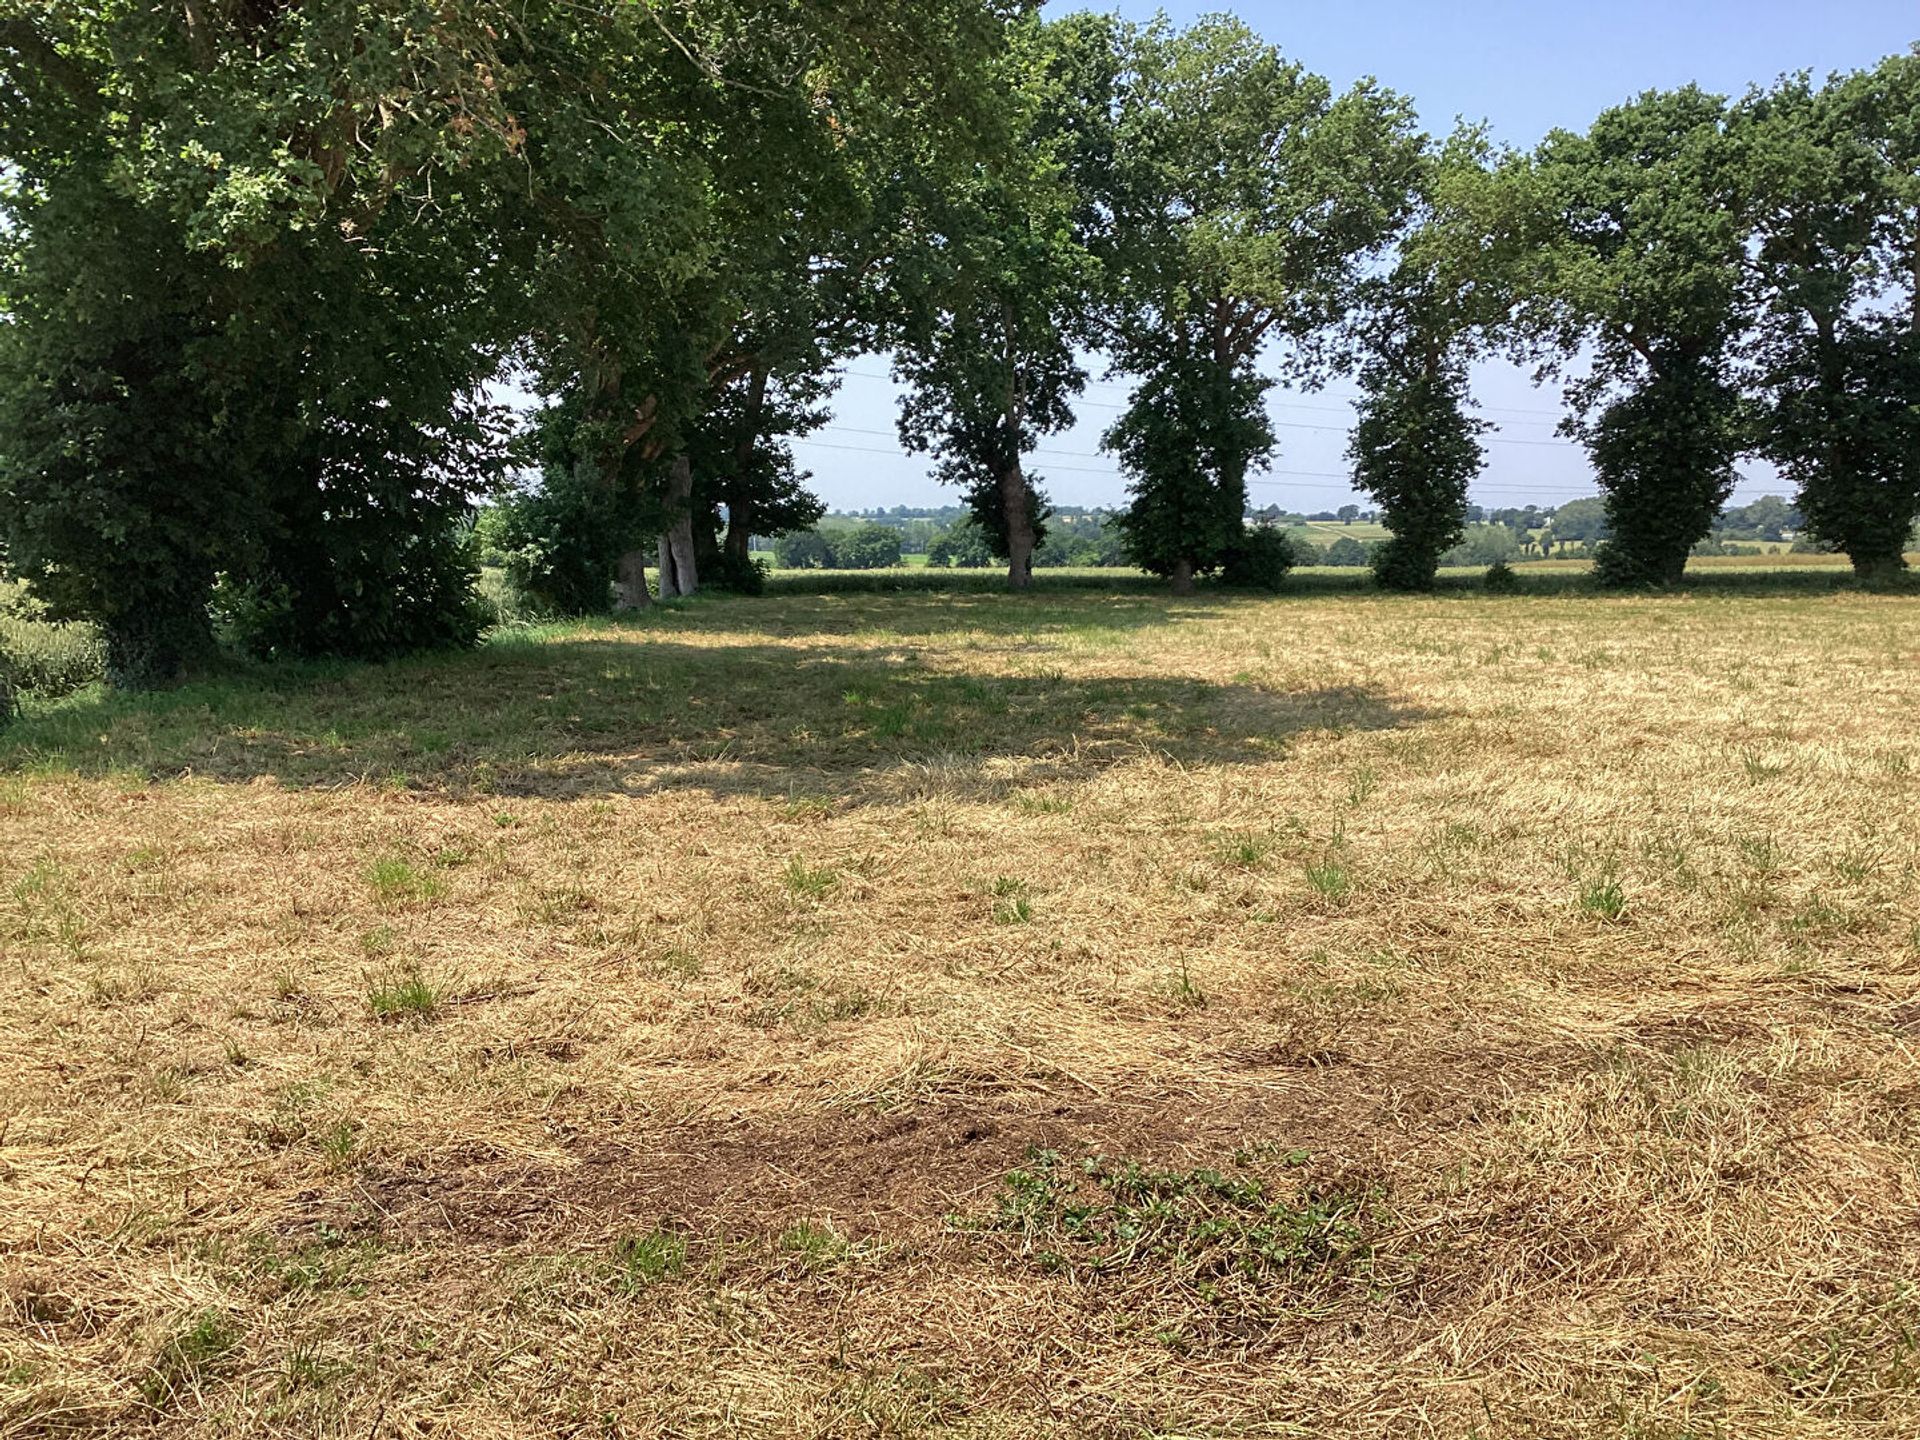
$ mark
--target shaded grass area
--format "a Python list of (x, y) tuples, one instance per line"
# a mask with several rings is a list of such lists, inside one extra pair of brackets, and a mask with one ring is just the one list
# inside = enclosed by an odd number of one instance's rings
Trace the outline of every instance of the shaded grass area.
[(715, 785), (780, 793), (813, 776), (843, 793), (858, 785), (858, 772), (928, 754), (959, 758), (1051, 755), (1070, 739), (1081, 756), (1151, 747), (1182, 763), (1254, 760), (1280, 751), (1289, 735), (1311, 727), (1387, 727), (1401, 722), (1391, 706), (1361, 689), (1333, 686), (1285, 696), (1253, 684), (1133, 675), (1068, 676), (1046, 658), (1061, 644), (1098, 648), (1121, 644), (1129, 628), (1169, 618), (1166, 605), (1022, 613), (1012, 628), (995, 616), (984, 644), (1015, 628), (1027, 658), (1006, 674), (919, 652), (912, 643), (967, 619), (952, 613), (911, 618), (882, 629), (830, 608), (814, 618), (853, 626), (766, 644), (711, 632), (700, 645), (671, 638), (684, 620), (618, 630), (562, 630), (495, 643), (474, 656), (436, 657), (384, 667), (300, 668), (186, 686), (161, 696), (87, 699), (51, 708), (0, 735), (0, 761), (33, 773), (167, 775), (319, 785), (364, 781), (396, 789), (451, 789), (461, 793), (601, 792), (712, 767)]
[(1920, 726), (1913, 599), (1841, 589), (1702, 587), (1664, 597), (1143, 594), (791, 594), (670, 606), (633, 623), (516, 630), (475, 653), (372, 666), (247, 671), (138, 701), (85, 695), (37, 708), (0, 741), (0, 1434), (919, 1436), (1361, 1435), (1906, 1437), (1920, 1425), (1920, 1270), (1910, 1229), (1920, 1179)]

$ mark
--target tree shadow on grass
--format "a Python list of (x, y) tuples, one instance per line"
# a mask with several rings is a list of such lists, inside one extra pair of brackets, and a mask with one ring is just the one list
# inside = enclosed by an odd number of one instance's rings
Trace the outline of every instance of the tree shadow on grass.
[(1389, 729), (1431, 717), (1361, 689), (1342, 687), (1283, 693), (1252, 686), (1155, 675), (1066, 676), (1041, 653), (1015, 653), (996, 674), (952, 668), (953, 654), (813, 642), (696, 644), (661, 638), (581, 636), (372, 667), (196, 685), (162, 695), (74, 704), (18, 724), (0, 740), (0, 770), (247, 782), (268, 778), (293, 789), (372, 783), (462, 797), (490, 794), (576, 798), (696, 788), (714, 793), (882, 802), (911, 798), (916, 787), (1004, 789), (1081, 776), (1146, 753), (1196, 767), (1272, 761), (1301, 732)]
[(974, 635), (1045, 640), (1103, 636), (1117, 642), (1134, 632), (1222, 618), (1233, 606), (1262, 598), (1219, 591), (1204, 597), (1120, 590), (1035, 591), (1027, 594), (929, 587), (911, 594), (859, 591), (818, 593), (775, 591), (766, 603), (715, 594), (631, 618), (623, 625), (650, 630), (670, 630), (680, 617), (693, 617), (702, 633), (744, 633), (779, 636), (834, 635), (908, 639)]

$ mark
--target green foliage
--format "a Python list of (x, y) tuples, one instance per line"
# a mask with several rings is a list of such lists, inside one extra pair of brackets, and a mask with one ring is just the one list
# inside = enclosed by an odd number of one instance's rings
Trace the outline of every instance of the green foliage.
[(835, 557), (833, 548), (818, 529), (807, 529), (784, 534), (776, 540), (774, 551), (776, 563), (781, 569), (835, 569)]
[(988, 535), (976, 520), (970, 518), (937, 536), (929, 545), (927, 552), (927, 564), (934, 567), (983, 568), (990, 566), (995, 557)]
[(1371, 557), (1376, 579), (1386, 588), (1413, 591), (1431, 589), (1441, 557), (1462, 539), (1469, 483), (1483, 465), (1483, 452), (1475, 434), (1483, 425), (1464, 413), (1465, 376), (1454, 372), (1422, 373), (1403, 379), (1384, 366), (1363, 371), (1366, 388), (1349, 448), (1357, 484), (1379, 502), (1392, 536)]
[(904, 447), (937, 456), (936, 478), (961, 487), (993, 554), (1008, 558), (1010, 583), (1017, 589), (1029, 584), (1035, 547), (1045, 540), (1044, 503), (1023, 461), (1040, 439), (1072, 425), (1071, 399), (1085, 384), (1074, 346), (1088, 339), (1093, 265), (1075, 225), (1085, 205), (1075, 183), (1087, 154), (1101, 146), (1102, 82), (1112, 65), (1110, 26), (1092, 17), (1075, 16), (1051, 25), (1031, 18), (1013, 28), (1008, 50), (992, 76), (990, 95), (1005, 117), (992, 153), (959, 175), (935, 176), (914, 205), (921, 227), (941, 239), (919, 278), (910, 322), (895, 352), (895, 375), (910, 387), (901, 399), (899, 430)]
[(193, 1391), (202, 1378), (216, 1372), (232, 1351), (241, 1344), (242, 1335), (230, 1319), (218, 1311), (210, 1309), (203, 1311), (192, 1324), (167, 1340), (137, 1385), (142, 1396), (151, 1406), (162, 1407)]
[(1176, 354), (1147, 374), (1126, 411), (1102, 439), (1129, 477), (1133, 501), (1114, 522), (1134, 562), (1152, 573), (1172, 577), (1179, 585), (1218, 568), (1244, 535), (1245, 469), (1271, 452), (1273, 437), (1262, 398), (1269, 382), (1257, 375), (1237, 375), (1205, 358)]
[(1466, 517), (1468, 485), (1484, 464), (1478, 434), (1486, 426), (1467, 415), (1467, 361), (1504, 338), (1515, 283), (1517, 235), (1507, 216), (1511, 188), (1498, 175), (1488, 143), (1480, 132), (1464, 128), (1424, 156), (1415, 187), (1417, 210), (1393, 270), (1362, 283), (1358, 311), (1349, 325), (1363, 349), (1359, 416), (1348, 447), (1356, 485), (1378, 502), (1392, 538), (1372, 557), (1376, 580), (1390, 590), (1431, 590), (1442, 555), (1461, 539)]
[(1376, 563), (1376, 552), (1365, 544), (1351, 536), (1338, 536), (1317, 558), (1316, 563), (1332, 567), (1351, 568), (1365, 567)]
[[(790, 441), (824, 425), (829, 415), (822, 405), (838, 381), (799, 370), (776, 375), (764, 360), (737, 382), (723, 387), (690, 432), (688, 446), (692, 459), (698, 569), (702, 582), (747, 595), (764, 593), (765, 570), (750, 557), (750, 538), (781, 536), (816, 525), (826, 505), (805, 486), (811, 475), (796, 469)], [(723, 510), (727, 521), (724, 544), (718, 537)]]
[(1616, 878), (1610, 874), (1596, 878), (1583, 887), (1578, 898), (1579, 908), (1584, 912), (1605, 922), (1616, 922), (1624, 916), (1627, 906), (1625, 893)]
[(1598, 478), (1606, 493), (1608, 537), (1596, 552), (1595, 575), (1604, 585), (1674, 584), (1681, 578), (1691, 546), (1707, 534), (1736, 481), (1734, 462), (1746, 442), (1739, 396), (1732, 386), (1690, 367), (1678, 366), (1649, 378), (1635, 390), (1608, 405), (1586, 429), (1590, 454)]
[(11, 186), (0, 242), (7, 274), (9, 323), (0, 327), (0, 515), (9, 567), (30, 582), (55, 619), (96, 621), (106, 637), (108, 674), (115, 682), (137, 687), (163, 683), (212, 647), (208, 606), (216, 574), (264, 527), (267, 507), (256, 460), (267, 439), (245, 421), (246, 366), (221, 342), (219, 314), (191, 302), (225, 280), (212, 260), (187, 255), (176, 228), (139, 210), (123, 210), (99, 175), (74, 167), (49, 191)]
[(1920, 307), (1913, 238), (1920, 221), (1920, 54), (1890, 56), (1872, 70), (1836, 77), (1818, 89), (1804, 73), (1749, 96), (1734, 116), (1756, 223), (1755, 268), (1765, 303), (1755, 344), (1764, 395), (1763, 448), (1799, 486), (1798, 507), (1810, 535), (1845, 551), (1864, 578), (1885, 578), (1903, 569), (1905, 540), (1920, 514), (1920, 334), (1912, 322)]
[(1682, 573), (1689, 548), (1706, 535), (1733, 482), (1732, 463), (1745, 444), (1745, 416), (1732, 376), (1735, 349), (1753, 310), (1743, 282), (1748, 256), (1737, 154), (1727, 135), (1728, 106), (1721, 98), (1688, 88), (1648, 94), (1602, 113), (1584, 136), (1556, 130), (1542, 144), (1525, 179), (1541, 227), (1531, 280), (1535, 318), (1568, 350), (1585, 341), (1594, 355), (1591, 375), (1568, 390), (1581, 418), (1567, 427), (1587, 443), (1604, 493), (1609, 535), (1595, 570), (1606, 584), (1670, 583)]
[(605, 613), (612, 601), (612, 577), (620, 557), (632, 539), (621, 499), (597, 480), (566, 471), (550, 475), (542, 488), (517, 493), (498, 504), (494, 540), (503, 556), (509, 580), (516, 591), (539, 608), (562, 616)]
[(1602, 497), (1584, 497), (1563, 503), (1554, 510), (1551, 525), (1555, 541), (1596, 544), (1607, 537), (1606, 503)]
[(22, 585), (0, 580), (0, 682), (11, 692), (56, 698), (100, 680), (104, 676), (105, 646), (96, 628), (85, 623), (48, 621), (44, 609)]
[(1305, 379), (1317, 375), (1326, 328), (1342, 314), (1363, 271), (1405, 217), (1420, 153), (1407, 103), (1367, 82), (1336, 98), (1326, 81), (1289, 63), (1236, 19), (1211, 16), (1177, 32), (1163, 19), (1124, 33), (1110, 149), (1088, 183), (1108, 216), (1094, 245), (1106, 268), (1118, 367), (1142, 377), (1131, 404), (1105, 440), (1128, 474), (1133, 502), (1120, 524), (1135, 562), (1182, 585), (1217, 566), (1241, 534), (1247, 473), (1271, 453), (1273, 438), (1261, 399), (1270, 382), (1256, 364), (1268, 340), (1289, 340), (1294, 370)]
[(1035, 555), (1035, 563), (1038, 568), (1077, 567), (1122, 567), (1130, 564), (1125, 541), (1113, 518), (1101, 512), (1088, 516), (1056, 516)]
[[(1766, 495), (1745, 506), (1727, 508), (1722, 515), (1716, 531), (1729, 538), (1753, 539), (1775, 542), (1787, 540), (1787, 531), (1800, 529), (1804, 524), (1804, 519), (1795, 507), (1778, 495)], [(1554, 526), (1556, 534), (1561, 530), (1561, 515), (1569, 507), (1563, 506), (1555, 513)], [(1583, 501), (1572, 504), (1591, 504)]]
[(899, 532), (890, 527), (867, 523), (835, 539), (832, 546), (832, 560), (835, 567), (853, 570), (883, 569), (897, 566), (901, 563), (902, 550)]
[[(0, 61), (24, 91), (0, 116), (9, 319), (0, 343), (0, 467), (10, 567), (31, 580), (56, 617), (98, 621), (115, 684), (163, 684), (209, 651), (215, 578), (221, 578), (233, 635), (272, 653), (378, 655), (472, 639), (471, 571), (458, 532), (469, 494), (488, 483), (499, 445), (474, 394), (498, 356), (487, 342), (499, 254), (465, 208), (421, 220), (447, 170), (502, 157), (504, 114), (480, 95), (456, 96), (466, 42), (491, 49), (483, 24), (464, 14), (376, 52), (354, 53), (354, 4), (340, 0), (264, 15), (224, 7), (184, 24), (147, 6), (43, 8), (0, 33)], [(402, 82), (415, 98), (385, 125), (357, 132), (360, 116)]]
[[(810, 328), (851, 326), (880, 257), (876, 187), (897, 171), (897, 144), (962, 139), (979, 118), (971, 101), (1005, 12), (979, 0), (808, 7), (735, 0), (661, 16), (648, 6), (524, 8), (503, 24), (497, 4), (452, 0), (406, 26), (373, 0), (313, 0), (299, 5), (30, 6), (0, 27), (8, 103), (0, 112), (0, 236), (9, 322), (0, 335), (0, 485), (9, 569), (34, 581), (56, 617), (98, 621), (116, 684), (165, 683), (208, 649), (216, 577), (232, 635), (268, 653), (381, 655), (472, 638), (461, 512), (497, 476), (499, 451), (474, 398), (511, 351), (550, 393), (578, 387), (597, 473), (623, 476), (629, 449), (662, 459), (749, 354), (806, 351)], [(563, 585), (567, 608), (596, 605), (578, 582)], [(540, 540), (585, 529), (535, 525)]]
[(982, 1227), (1018, 1237), (1025, 1252), (1044, 1269), (1087, 1280), (1112, 1279), (1134, 1286), (1164, 1286), (1225, 1310), (1259, 1313), (1277, 1302), (1336, 1284), (1369, 1259), (1367, 1196), (1348, 1189), (1302, 1185), (1291, 1195), (1275, 1195), (1257, 1176), (1212, 1170), (1158, 1171), (1133, 1162), (1090, 1158), (1074, 1166), (1053, 1151), (1041, 1150), (1003, 1179), (995, 1213)]
[(612, 602), (612, 581), (621, 555), (649, 539), (649, 522), (657, 527), (660, 508), (640, 495), (639, 464), (631, 460), (618, 473), (605, 470), (595, 456), (603, 452), (599, 427), (588, 415), (585, 395), (577, 386), (548, 401), (525, 440), (539, 466), (539, 480), (512, 492), (487, 512), (485, 538), (503, 563), (513, 590), (540, 611), (565, 616), (605, 613)]
[(679, 1274), (685, 1267), (688, 1249), (686, 1239), (679, 1234), (656, 1229), (621, 1238), (614, 1247), (614, 1256), (624, 1287), (632, 1292)]
[(1225, 551), (1220, 572), (1221, 582), (1229, 586), (1275, 592), (1281, 589), (1287, 576), (1298, 560), (1292, 542), (1284, 531), (1276, 528), (1250, 528)]
[(377, 1020), (422, 1019), (430, 1017), (439, 1006), (438, 991), (416, 970), (406, 969), (374, 980), (369, 985), (367, 998), (370, 1011)]
[(1513, 531), (1508, 526), (1486, 524), (1467, 527), (1460, 542), (1443, 556), (1441, 563), (1447, 566), (1486, 566), (1505, 563), (1518, 556), (1519, 546)]

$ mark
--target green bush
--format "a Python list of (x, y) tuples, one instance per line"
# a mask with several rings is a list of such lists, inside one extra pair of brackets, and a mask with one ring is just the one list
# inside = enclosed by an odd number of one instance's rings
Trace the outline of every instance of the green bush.
[(65, 695), (103, 678), (106, 655), (104, 642), (95, 627), (81, 622), (62, 623), (45, 620), (42, 609), (20, 584), (0, 580), (0, 687), (46, 698)]
[(902, 555), (901, 536), (897, 530), (883, 525), (865, 524), (842, 537), (837, 537), (833, 547), (834, 560), (837, 568), (856, 570), (884, 569), (899, 566)]
[(1506, 526), (1493, 524), (1468, 525), (1462, 540), (1442, 557), (1442, 566), (1487, 566), (1512, 560), (1519, 554), (1519, 543), (1512, 530)]
[(1333, 540), (1317, 563), (1332, 567), (1354, 568), (1370, 566), (1373, 556), (1371, 549), (1360, 541), (1350, 536), (1341, 536)]
[(638, 540), (629, 510), (611, 488), (560, 469), (548, 470), (541, 488), (518, 491), (495, 506), (485, 543), (504, 558), (506, 574), (515, 591), (533, 608), (567, 616), (605, 613), (613, 603), (613, 578), (621, 555)]
[(1519, 576), (1505, 561), (1498, 561), (1488, 568), (1483, 579), (1484, 588), (1491, 593), (1513, 593), (1519, 589)]
[(755, 596), (764, 595), (769, 567), (766, 561), (749, 556), (741, 557), (727, 549), (721, 549), (700, 561), (699, 577), (704, 588), (716, 588), (743, 595)]
[(775, 564), (782, 569), (829, 569), (835, 567), (835, 556), (825, 537), (816, 529), (806, 529), (786, 533), (777, 538), (774, 545)]
[[(928, 566), (967, 568), (986, 568), (992, 566), (994, 558), (988, 536), (976, 520), (969, 517), (933, 539), (927, 548)], [(1037, 553), (1034, 564), (1043, 563)]]
[(1221, 583), (1232, 587), (1278, 591), (1296, 562), (1294, 547), (1285, 533), (1277, 528), (1249, 529), (1224, 553), (1220, 575)]

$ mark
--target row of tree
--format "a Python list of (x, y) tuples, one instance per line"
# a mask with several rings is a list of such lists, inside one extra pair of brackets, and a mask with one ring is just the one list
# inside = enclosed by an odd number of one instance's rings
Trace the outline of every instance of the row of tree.
[[(531, 469), (491, 534), (525, 589), (568, 610), (692, 593), (703, 578), (751, 586), (750, 537), (808, 528), (821, 514), (788, 443), (824, 423), (836, 367), (855, 354), (891, 352), (906, 393), (898, 429), (961, 493), (1015, 587), (1027, 584), (1048, 511), (1030, 456), (1069, 423), (1092, 354), (1133, 387), (1105, 441), (1131, 484), (1117, 527), (1132, 559), (1184, 588), (1208, 571), (1273, 579), (1287, 559), (1245, 520), (1248, 478), (1274, 451), (1266, 389), (1354, 374), (1362, 387), (1353, 472), (1393, 534), (1375, 560), (1383, 583), (1420, 588), (1462, 533), (1483, 450), (1467, 387), (1475, 359), (1503, 352), (1570, 375), (1568, 432), (1586, 443), (1606, 501), (1600, 577), (1614, 583), (1671, 582), (1726, 500), (1740, 456), (1770, 456), (1793, 478), (1805, 526), (1873, 577), (1895, 571), (1920, 502), (1920, 56), (1820, 84), (1796, 76), (1732, 102), (1691, 89), (1645, 95), (1525, 154), (1498, 152), (1479, 130), (1424, 136), (1406, 99), (1369, 81), (1339, 93), (1229, 17), (1135, 25), (1087, 14), (1043, 22), (1015, 0), (688, 0), (584, 6), (569, 0), (303, 0), (3, 0), (0, 19), (0, 524), (6, 563), (56, 614), (98, 621), (120, 683), (162, 682), (225, 632), (260, 652), (377, 655), (473, 635), (471, 503)], [(534, 424), (515, 428), (487, 397), (509, 375), (541, 397)]]

